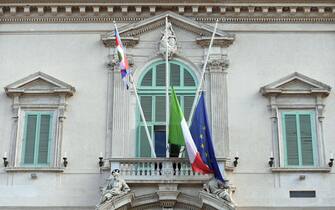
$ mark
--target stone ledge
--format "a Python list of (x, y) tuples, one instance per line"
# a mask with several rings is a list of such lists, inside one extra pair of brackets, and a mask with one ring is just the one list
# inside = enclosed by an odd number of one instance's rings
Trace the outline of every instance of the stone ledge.
[(271, 171), (274, 172), (304, 172), (321, 173), (329, 173), (331, 170), (331, 168), (271, 168)]
[(5, 168), (5, 171), (8, 172), (53, 172), (57, 173), (64, 172), (64, 168), (40, 168), (24, 167), (13, 167), (9, 168)]

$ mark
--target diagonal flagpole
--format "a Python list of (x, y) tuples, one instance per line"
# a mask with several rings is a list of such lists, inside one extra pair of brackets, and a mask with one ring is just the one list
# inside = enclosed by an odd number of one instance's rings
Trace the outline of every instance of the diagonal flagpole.
[[(151, 138), (151, 137), (146, 120), (144, 114), (137, 91), (137, 88), (131, 73), (129, 73), (129, 75), (131, 82), (133, 85), (135, 94), (137, 101), (138, 107), (139, 105), (140, 113), (141, 117), (145, 126), (145, 129), (149, 143), (151, 150), (151, 156), (154, 158), (156, 158), (156, 155), (155, 150), (153, 146), (153, 142)], [(118, 34), (118, 32), (117, 27), (115, 21), (113, 21), (114, 25), (114, 27)]]
[[(151, 150), (151, 156), (154, 158), (156, 158), (156, 155), (155, 150), (153, 144), (153, 142), (150, 135), (148, 127), (144, 114), (137, 91), (137, 88), (135, 82), (132, 82), (134, 89), (135, 94), (137, 101), (137, 103), (139, 106), (141, 117), (145, 126), (145, 129), (150, 146)], [(131, 74), (130, 73), (130, 77), (131, 81), (135, 81), (134, 80)]]
[[(214, 40), (218, 24), (218, 20), (217, 18), (213, 33), (211, 39), (207, 54), (206, 56), (205, 63), (204, 63), (202, 71), (201, 76), (198, 87), (196, 91), (196, 95), (195, 95), (191, 111), (189, 116), (188, 125), (190, 127), (192, 120), (193, 115), (195, 110), (195, 108), (199, 99), (199, 94), (203, 84), (204, 75), (205, 73), (207, 64), (209, 59), (210, 51), (212, 47)], [(184, 147), (182, 147), (179, 154), (179, 158), (182, 157), (183, 151), (184, 151)]]
[(165, 59), (166, 69), (165, 67), (166, 73), (165, 71), (166, 75), (166, 85), (165, 83), (166, 88), (165, 93), (166, 91), (165, 97), (166, 95), (166, 157), (169, 158), (170, 156), (168, 139), (169, 135), (169, 71), (168, 54), (168, 50), (169, 52), (168, 45), (168, 36), (167, 38), (168, 32), (168, 18), (166, 15), (165, 22), (165, 29), (166, 47), (166, 54)]

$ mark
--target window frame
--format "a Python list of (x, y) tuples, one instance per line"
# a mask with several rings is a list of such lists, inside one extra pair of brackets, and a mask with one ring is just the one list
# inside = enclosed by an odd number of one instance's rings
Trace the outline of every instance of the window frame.
[[(55, 141), (55, 129), (57, 126), (57, 121), (54, 116), (56, 111), (54, 110), (33, 110), (35, 111), (29, 110), (25, 110), (27, 111), (24, 111), (22, 119), (23, 123), (22, 134), (22, 141), (20, 164), (18, 164), (22, 167), (50, 167), (53, 162), (54, 162), (54, 158), (52, 158), (54, 153)], [(44, 115), (49, 115), (50, 117), (49, 122), (50, 120), (49, 128), (48, 145), (47, 163), (38, 163), (38, 159), (39, 155), (38, 149), (40, 141), (40, 136), (39, 136), (41, 121), (41, 116)], [(36, 136), (35, 135), (34, 157), (34, 162), (33, 164), (25, 163), (25, 161), (26, 139), (28, 123), (28, 116), (31, 115), (36, 115), (37, 117), (36, 128), (35, 132)]]
[[(151, 109), (152, 117), (151, 121), (147, 121), (147, 123), (152, 140), (155, 148), (155, 142), (154, 138), (155, 132), (154, 126), (165, 125), (165, 121), (156, 121), (156, 101), (157, 96), (165, 96), (165, 86), (157, 86), (156, 83), (157, 66), (161, 64), (165, 64), (165, 61), (160, 60), (153, 63), (146, 68), (141, 74), (138, 80), (138, 92), (140, 100), (142, 96), (148, 96), (152, 97), (151, 102)], [(175, 61), (169, 61), (169, 69), (171, 72), (171, 64), (175, 64), (180, 66), (179, 74), (180, 78), (179, 82), (179, 86), (174, 86), (177, 96), (180, 96), (180, 104), (182, 109), (184, 110), (185, 102), (185, 96), (194, 96), (198, 85), (198, 80), (193, 69), (186, 64), (182, 62), (173, 60)], [(136, 136), (135, 134), (136, 142), (135, 153), (136, 157), (141, 157), (141, 130), (141, 126), (145, 126), (138, 111), (138, 104), (136, 107)], [(194, 82), (194, 86), (185, 86), (184, 80), (185, 72), (188, 72), (192, 78)], [(143, 80), (149, 71), (152, 71), (151, 76), (152, 81), (150, 86), (141, 86)], [(171, 83), (171, 73), (170, 75), (170, 85)]]
[[(317, 129), (316, 114), (315, 110), (306, 110), (296, 109), (294, 110), (280, 110), (279, 112), (280, 114), (278, 126), (280, 126), (279, 130), (282, 138), (279, 143), (283, 145), (283, 151), (284, 167), (293, 168), (317, 167), (319, 162), (318, 158), (319, 154), (318, 155), (317, 134)], [(286, 128), (286, 124), (285, 119), (284, 121), (286, 115), (295, 115), (297, 128), (296, 131), (297, 131), (298, 151), (298, 165), (289, 165), (288, 163), (287, 144), (286, 131), (285, 133)], [(298, 119), (300, 119), (300, 115), (310, 115), (310, 119), (311, 130), (312, 140), (313, 163), (312, 165), (305, 165), (303, 164), (302, 155), (302, 151), (301, 146), (302, 148), (301, 136), (300, 121), (296, 119)]]

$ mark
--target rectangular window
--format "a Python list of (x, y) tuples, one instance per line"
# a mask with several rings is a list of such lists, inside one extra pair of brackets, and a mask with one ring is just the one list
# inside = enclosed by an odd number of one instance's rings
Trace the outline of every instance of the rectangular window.
[(291, 198), (315, 198), (316, 196), (316, 192), (314, 191), (289, 191), (290, 197)]
[(315, 166), (316, 160), (316, 147), (315, 114), (313, 111), (307, 112), (282, 112), (282, 128), (284, 144), (285, 160), (285, 166)]
[(46, 112), (31, 112), (25, 114), (24, 130), (22, 163), (26, 166), (28, 165), (33, 166), (46, 166), (50, 164), (50, 156), (52, 136), (52, 113)]

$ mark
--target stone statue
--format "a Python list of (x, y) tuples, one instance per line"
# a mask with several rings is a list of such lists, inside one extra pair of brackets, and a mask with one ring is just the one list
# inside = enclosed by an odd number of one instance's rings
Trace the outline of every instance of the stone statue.
[(163, 31), (162, 32), (159, 48), (160, 53), (165, 57), (166, 53), (166, 48), (168, 48), (168, 59), (171, 59), (173, 55), (177, 52), (178, 47), (177, 46), (177, 41), (175, 33), (170, 22), (168, 22), (167, 27), (167, 33), (165, 30)]
[(229, 191), (228, 181), (222, 182), (214, 177), (210, 180), (209, 180), (208, 184), (204, 184), (204, 190), (215, 196), (228, 202), (234, 204), (233, 199), (232, 201), (231, 195)]
[(111, 172), (111, 176), (107, 179), (108, 183), (107, 184), (102, 190), (102, 195), (100, 200), (100, 204), (104, 203), (106, 201), (111, 199), (116, 196), (122, 195), (128, 193), (130, 190), (129, 186), (126, 183), (121, 177), (120, 175), (120, 171), (119, 169), (115, 169)]

